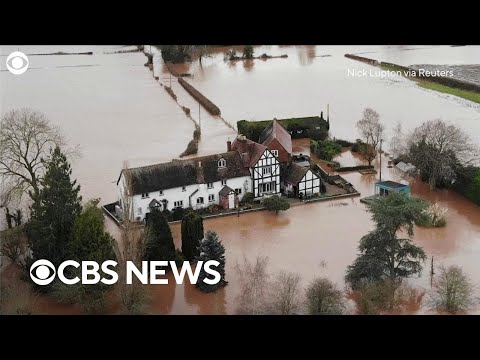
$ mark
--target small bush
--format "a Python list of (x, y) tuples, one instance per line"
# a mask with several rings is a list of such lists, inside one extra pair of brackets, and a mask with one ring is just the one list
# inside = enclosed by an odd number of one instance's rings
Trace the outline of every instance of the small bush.
[(162, 213), (163, 215), (168, 222), (173, 221), (173, 217), (172, 212), (167, 209), (163, 210)]
[(177, 266), (177, 267), (181, 267), (186, 259), (181, 250), (177, 248), (175, 254), (175, 262)]
[(164, 86), (165, 89), (175, 101), (177, 100), (177, 96), (176, 95), (170, 87), (166, 86)]
[(249, 204), (253, 203), (254, 199), (254, 194), (251, 192), (246, 192), (243, 197), (241, 203), (244, 204)]
[(172, 221), (175, 221), (182, 220), (187, 211), (186, 209), (179, 207), (175, 208), (174, 208), (172, 212)]
[(338, 144), (343, 147), (350, 147), (354, 145), (355, 144), (351, 142), (346, 140), (340, 139), (334, 139), (334, 142)]
[(364, 142), (362, 140), (358, 139), (357, 139), (355, 143), (352, 146), (351, 151), (355, 153), (360, 153), (361, 147)]
[(430, 227), (442, 227), (446, 226), (446, 221), (445, 217), (444, 217), (448, 210), (447, 208), (443, 208), (437, 203), (431, 205), (426, 209), (422, 213), (422, 217), (416, 221), (417, 226)]
[(316, 154), (319, 158), (324, 160), (331, 161), (335, 156), (336, 155), (341, 152), (341, 146), (338, 144), (330, 140), (326, 140), (322, 141), (317, 141)]
[(193, 135), (193, 139), (198, 141), (199, 140), (201, 136), (201, 132), (200, 128), (196, 128), (194, 131)]
[(290, 204), (286, 198), (277, 195), (273, 195), (263, 200), (263, 205), (267, 210), (274, 211), (277, 215), (280, 211), (284, 211), (289, 209), (290, 208)]

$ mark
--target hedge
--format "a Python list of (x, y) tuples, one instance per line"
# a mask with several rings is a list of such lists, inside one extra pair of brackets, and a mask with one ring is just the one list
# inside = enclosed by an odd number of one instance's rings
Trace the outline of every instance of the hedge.
[(336, 171), (339, 172), (355, 171), (360, 170), (372, 169), (375, 167), (372, 165), (359, 165), (359, 166), (341, 167), (337, 168)]
[[(311, 117), (278, 119), (277, 120), (287, 131), (291, 133), (292, 138), (312, 138), (315, 140), (324, 140), (328, 137), (329, 123), (323, 117), (317, 116)], [(237, 122), (237, 128), (239, 133), (244, 135), (249, 139), (253, 141), (258, 141), (261, 134), (266, 127), (270, 124), (272, 120), (254, 121), (241, 120)]]
[(220, 109), (207, 98), (191, 85), (184, 80), (184, 79), (180, 77), (179, 76), (178, 81), (185, 89), (189, 94), (202, 104), (203, 107), (213, 115), (220, 115)]

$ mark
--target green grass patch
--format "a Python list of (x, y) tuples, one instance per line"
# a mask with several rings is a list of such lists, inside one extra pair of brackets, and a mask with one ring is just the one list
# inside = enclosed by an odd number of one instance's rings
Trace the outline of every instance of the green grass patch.
[(460, 89), (432, 82), (426, 81), (417, 81), (419, 86), (426, 89), (434, 90), (439, 92), (446, 93), (460, 97), (480, 104), (480, 93), (473, 91)]

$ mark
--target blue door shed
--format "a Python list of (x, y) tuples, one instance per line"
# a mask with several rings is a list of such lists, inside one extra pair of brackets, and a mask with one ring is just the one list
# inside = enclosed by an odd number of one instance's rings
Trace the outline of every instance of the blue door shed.
[(400, 192), (406, 194), (408, 197), (410, 194), (410, 186), (408, 185), (392, 181), (383, 181), (379, 182), (375, 182), (375, 195), (383, 196), (387, 196), (390, 192), (394, 191), (395, 192)]

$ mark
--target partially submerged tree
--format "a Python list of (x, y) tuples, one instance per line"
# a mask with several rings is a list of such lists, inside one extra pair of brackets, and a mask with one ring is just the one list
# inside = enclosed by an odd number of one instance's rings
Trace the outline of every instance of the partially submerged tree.
[[(133, 194), (133, 181), (131, 173), (127, 171), (123, 171), (124, 177), (124, 187), (121, 195), (121, 209), (124, 216), (121, 229), (121, 237), (114, 244), (115, 254), (119, 260), (118, 271), (119, 278), (117, 287), (123, 312), (127, 314), (139, 314), (144, 312), (147, 300), (147, 295), (145, 287), (137, 277), (133, 276), (131, 284), (127, 284), (126, 277), (127, 277), (126, 266), (127, 261), (131, 261), (137, 268), (141, 268), (145, 253), (144, 234), (137, 226), (134, 221), (134, 206), (131, 194)], [(124, 163), (123, 170), (128, 169), (128, 164)]]
[(209, 230), (205, 235), (205, 237), (200, 241), (199, 254), (196, 258), (197, 261), (203, 261), (204, 265), (208, 260), (214, 260), (220, 263), (215, 269), (220, 275), (220, 281), (215, 284), (208, 284), (203, 281), (206, 279), (213, 280), (213, 275), (207, 274), (203, 266), (202, 266), (196, 286), (203, 292), (213, 292), (227, 285), (228, 283), (225, 279), (225, 249), (215, 232)]
[(453, 266), (445, 267), (441, 266), (438, 275), (434, 277), (433, 286), (433, 292), (431, 295), (431, 304), (434, 309), (451, 313), (456, 313), (468, 311), (474, 303), (473, 293), (474, 289), (473, 285), (468, 277), (459, 266)]
[[(85, 206), (81, 214), (76, 218), (73, 231), (73, 236), (72, 241), (68, 244), (69, 258), (80, 263), (85, 260), (94, 261), (100, 264), (108, 260), (117, 260), (113, 250), (113, 239), (109, 233), (104, 230), (104, 217), (101, 209), (98, 207), (99, 199), (95, 199), (88, 202)], [(96, 311), (103, 309), (105, 305), (105, 295), (111, 286), (101, 283), (84, 285), (80, 282), (72, 285), (67, 285), (58, 281), (53, 286), (53, 295), (62, 302), (80, 304), (87, 312)], [(76, 276), (81, 277), (81, 270), (71, 267), (66, 269), (68, 273), (65, 275), (71, 279)], [(99, 273), (102, 278), (111, 278), (100, 269)]]
[(345, 310), (345, 304), (342, 293), (336, 286), (336, 285), (326, 278), (315, 278), (310, 284), (306, 290), (306, 307), (309, 314), (314, 315), (335, 315), (342, 314)]
[(475, 162), (478, 158), (478, 151), (477, 147), (473, 145), (468, 134), (453, 124), (449, 124), (441, 120), (431, 120), (414, 129), (409, 135), (407, 144), (409, 161), (417, 167), (423, 180), (428, 181), (431, 189), (440, 186), (446, 186), (452, 184), (457, 178), (457, 173), (460, 167), (465, 167)]
[(253, 46), (249, 45), (248, 45), (244, 47), (243, 52), (243, 57), (246, 59), (252, 59), (254, 55), (254, 50)]
[(289, 209), (290, 205), (289, 201), (285, 198), (277, 195), (273, 195), (263, 200), (263, 205), (266, 209), (270, 211), (274, 211), (277, 215), (280, 211), (285, 211)]
[[(369, 210), (372, 214), (372, 219), (376, 224), (376, 229), (361, 238), (359, 247), (360, 253), (352, 265), (348, 267), (345, 280), (354, 289), (361, 287), (366, 283), (388, 280), (399, 283), (402, 279), (421, 273), (422, 263), (426, 258), (423, 249), (413, 244), (411, 240), (415, 223), (423, 217), (423, 212), (427, 205), (422, 199), (407, 196), (403, 194), (394, 192), (385, 197), (381, 197), (368, 205)], [(397, 238), (398, 230), (403, 230), (409, 238)]]
[(149, 261), (174, 261), (176, 257), (176, 252), (169, 224), (159, 209), (153, 208), (150, 213), (145, 230), (145, 256), (144, 260)]
[(267, 271), (268, 257), (261, 256), (257, 256), (252, 264), (245, 256), (242, 264), (236, 264), (236, 271), (240, 278), (240, 290), (239, 294), (235, 300), (236, 307), (235, 311), (237, 314), (254, 315), (266, 313), (266, 305), (269, 281), (269, 275)]
[(187, 261), (193, 261), (199, 254), (199, 249), (200, 241), (204, 238), (203, 217), (198, 213), (194, 211), (190, 211), (182, 220), (181, 226), (182, 248), (182, 252)]
[(33, 201), (31, 219), (27, 227), (27, 234), (29, 242), (33, 255), (33, 260), (43, 259), (47, 259), (57, 266), (62, 262), (68, 259), (68, 244), (72, 239), (75, 220), (81, 211), (81, 196), (79, 196), (80, 187), (75, 180), (71, 180), (72, 170), (65, 156), (57, 146), (51, 153), (48, 163), (46, 174), (42, 182), (43, 187), (39, 190), (38, 194), (33, 194)]
[(363, 113), (362, 119), (357, 122), (356, 125), (359, 131), (365, 140), (366, 143), (372, 145), (375, 151), (382, 137), (384, 130), (384, 126), (380, 122), (380, 117), (378, 113), (374, 110), (370, 108), (366, 108)]
[(372, 161), (376, 158), (377, 152), (374, 147), (373, 145), (366, 143), (362, 143), (360, 144), (359, 145), (358, 150), (361, 156), (367, 161), (368, 161), (368, 165), (371, 165)]
[(298, 274), (282, 271), (275, 275), (272, 282), (268, 287), (269, 289), (267, 296), (266, 309), (268, 314), (284, 315), (295, 314), (301, 309), (301, 286), (300, 282), (301, 278)]
[(63, 136), (58, 128), (50, 124), (46, 117), (41, 113), (24, 108), (17, 110), (11, 110), (3, 115), (0, 122), (0, 182), (4, 185), (2, 190), (5, 203), (5, 198), (20, 197), (31, 192), (33, 196), (38, 195), (41, 182), (45, 174), (47, 166), (46, 161), (51, 151), (56, 147), (62, 147), (66, 144)]

